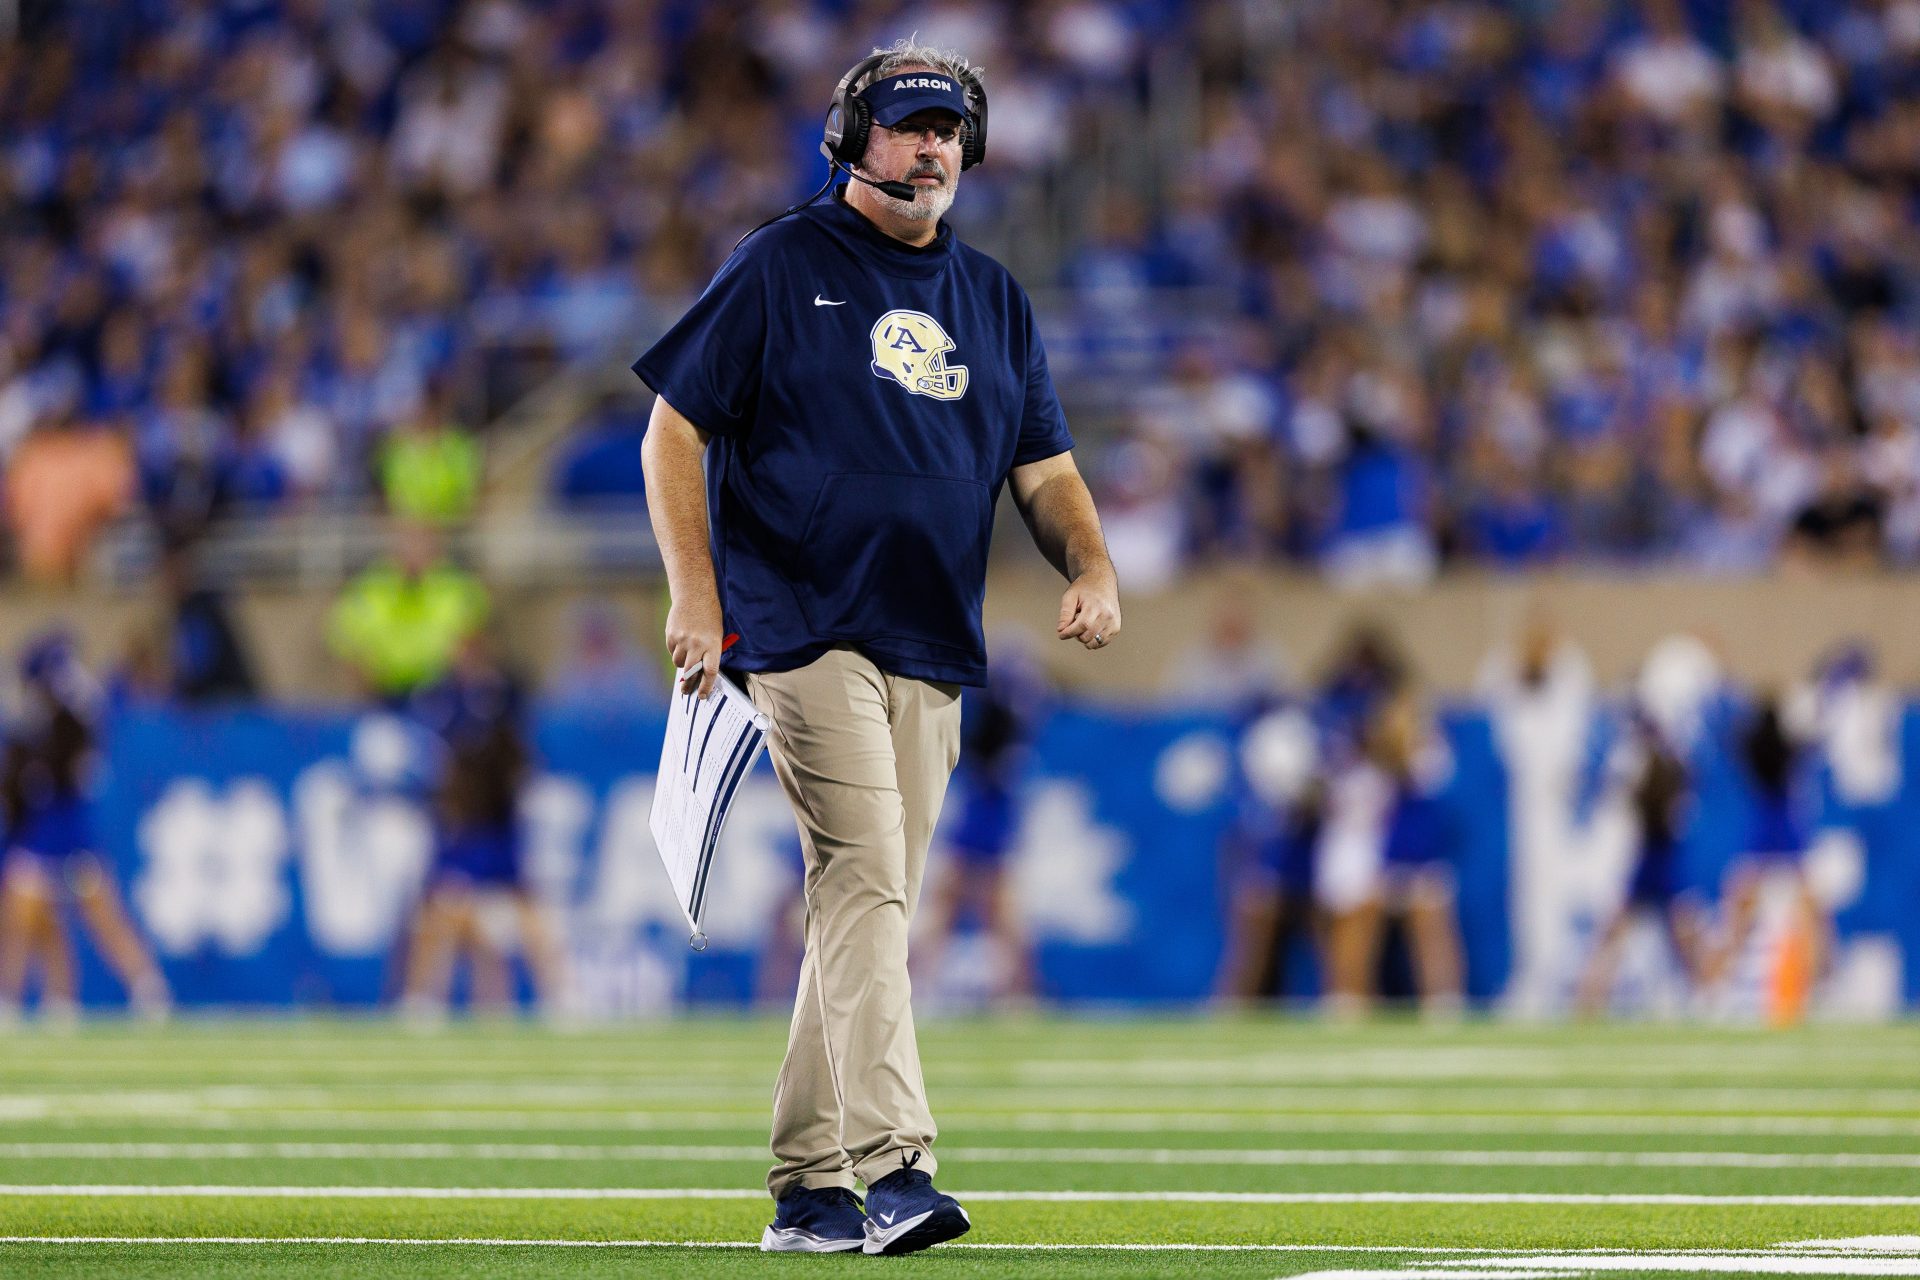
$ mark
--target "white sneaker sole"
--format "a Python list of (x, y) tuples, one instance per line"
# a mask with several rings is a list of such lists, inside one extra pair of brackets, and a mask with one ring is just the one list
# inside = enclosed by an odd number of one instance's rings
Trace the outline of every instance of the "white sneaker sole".
[(831, 1253), (860, 1250), (865, 1242), (862, 1238), (832, 1238), (822, 1237), (800, 1228), (776, 1228), (770, 1225), (764, 1230), (760, 1248), (766, 1252)]
[(870, 1215), (865, 1225), (866, 1237), (862, 1252), (869, 1255), (910, 1253), (956, 1238), (970, 1230), (970, 1219), (964, 1209), (956, 1204), (951, 1211), (936, 1209), (890, 1225), (883, 1225)]

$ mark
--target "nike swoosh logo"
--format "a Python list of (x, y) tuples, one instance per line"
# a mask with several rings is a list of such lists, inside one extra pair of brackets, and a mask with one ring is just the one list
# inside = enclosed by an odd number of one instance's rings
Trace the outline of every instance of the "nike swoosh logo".
[(846, 305), (845, 300), (837, 301), (826, 300), (817, 294), (814, 300), (814, 305), (819, 306), (835, 306)]
[(887, 1225), (892, 1225), (895, 1215), (894, 1213), (876, 1214), (880, 1221)]

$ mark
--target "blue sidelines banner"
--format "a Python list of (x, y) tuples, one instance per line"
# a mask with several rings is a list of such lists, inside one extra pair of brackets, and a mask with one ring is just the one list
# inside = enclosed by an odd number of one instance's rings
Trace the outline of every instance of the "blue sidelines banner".
[[(375, 1005), (396, 995), (408, 921), (428, 869), (432, 846), (417, 730), (395, 716), (252, 711), (217, 714), (130, 712), (110, 726), (96, 825), (140, 929), (151, 939), (182, 1005)], [(1045, 995), (1074, 1001), (1197, 1001), (1214, 990), (1232, 881), (1221, 870), (1222, 841), (1232, 819), (1236, 743), (1228, 721), (1215, 717), (1070, 706), (1052, 714), (1036, 739), (1008, 869)], [(647, 830), (663, 717), (641, 714), (598, 717), (547, 710), (535, 726), (540, 772), (525, 797), (529, 881), (568, 939), (574, 982), (585, 1010), (610, 1016), (699, 1004), (789, 999), (799, 866), (792, 816), (765, 762), (745, 784), (716, 857), (706, 920), (711, 950), (695, 955)], [(1471, 997), (1486, 1001), (1506, 984), (1510, 950), (1506, 776), (1485, 715), (1461, 709), (1443, 719), (1455, 765), (1448, 795)], [(1920, 991), (1920, 790), (1904, 780), (1893, 802), (1846, 816), (1865, 846), (1864, 885), (1836, 920), (1843, 936), (1875, 936), (1898, 948), (1908, 1002)], [(1707, 778), (1689, 874), (1709, 883), (1733, 853), (1735, 782)], [(117, 1005), (119, 987), (83, 945), (83, 1000)], [(1920, 760), (1920, 716), (1906, 716), (1903, 760)]]

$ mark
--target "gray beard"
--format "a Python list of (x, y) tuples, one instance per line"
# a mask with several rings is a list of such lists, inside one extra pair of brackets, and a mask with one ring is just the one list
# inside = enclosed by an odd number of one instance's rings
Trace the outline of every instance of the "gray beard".
[(957, 189), (957, 182), (942, 187), (925, 189), (917, 193), (913, 200), (903, 200), (875, 190), (885, 208), (896, 215), (914, 221), (937, 221), (951, 208)]

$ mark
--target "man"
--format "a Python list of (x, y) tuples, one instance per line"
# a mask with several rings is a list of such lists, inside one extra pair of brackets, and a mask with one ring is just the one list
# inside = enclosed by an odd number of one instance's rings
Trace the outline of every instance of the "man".
[[(993, 509), (1004, 481), (1043, 554), (1069, 579), (1055, 634), (1098, 650), (1120, 633), (1117, 584), (1092, 501), (1078, 473), (1026, 294), (999, 264), (959, 242), (940, 220), (953, 201), (960, 171), (985, 154), (985, 95), (965, 58), (901, 42), (858, 65), (837, 91), (823, 150), (854, 179), (824, 205), (811, 204), (744, 241), (687, 315), (633, 367), (658, 394), (643, 449), (649, 506), (672, 594), (665, 641), (690, 690), (711, 691), (723, 654), (768, 718), (773, 762), (800, 824), (805, 854), (805, 952), (786, 1059), (775, 1090), (770, 1189), (778, 1205), (764, 1250), (907, 1253), (966, 1232), (965, 1210), (932, 1187), (934, 1136), (908, 1003), (907, 938), (931, 834), (959, 747), (960, 686), (984, 683), (987, 663), (980, 614)], [(851, 1191), (857, 1179), (867, 1187), (866, 1216)]]

